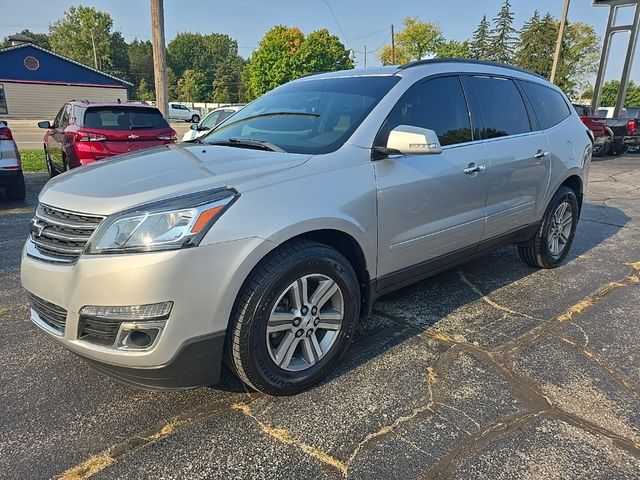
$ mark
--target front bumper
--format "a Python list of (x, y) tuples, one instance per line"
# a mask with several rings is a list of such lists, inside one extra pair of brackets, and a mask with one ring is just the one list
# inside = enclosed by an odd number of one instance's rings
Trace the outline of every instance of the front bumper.
[[(66, 311), (63, 330), (58, 332), (48, 327), (35, 310), (31, 311), (32, 321), (57, 342), (87, 360), (99, 370), (125, 382), (144, 387), (168, 389), (185, 388), (214, 384), (218, 381), (225, 332), (235, 297), (250, 267), (244, 263), (264, 241), (258, 237), (173, 251), (123, 255), (83, 255), (73, 264), (54, 264), (29, 256), (33, 244), (28, 240), (23, 253), (21, 271), (23, 287), (37, 297)], [(162, 331), (152, 346), (145, 350), (123, 350), (87, 342), (78, 338), (81, 308), (88, 305), (113, 306), (141, 305), (170, 301), (175, 303)]]

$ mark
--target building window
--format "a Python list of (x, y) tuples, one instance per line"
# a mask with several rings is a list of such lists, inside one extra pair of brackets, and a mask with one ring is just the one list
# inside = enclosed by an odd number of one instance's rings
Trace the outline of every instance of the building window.
[(0, 84), (0, 114), (8, 114), (8, 110), (7, 105), (4, 89), (4, 85)]
[(37, 70), (40, 66), (39, 61), (38, 59), (32, 56), (27, 56), (24, 60), (24, 64), (27, 69), (33, 71)]

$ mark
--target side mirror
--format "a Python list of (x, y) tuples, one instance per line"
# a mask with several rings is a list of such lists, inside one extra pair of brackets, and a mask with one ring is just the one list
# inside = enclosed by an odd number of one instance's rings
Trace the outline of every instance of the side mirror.
[(191, 123), (190, 129), (196, 131), (200, 130), (199, 129), (198, 125), (197, 123), (193, 123), (192, 125)]
[(51, 129), (52, 127), (51, 123), (48, 121), (41, 121), (37, 123), (38, 127), (42, 129)]
[(406, 125), (399, 125), (390, 132), (387, 144), (387, 150), (401, 153), (406, 155), (425, 154), (440, 154), (442, 150), (437, 134), (432, 130)]

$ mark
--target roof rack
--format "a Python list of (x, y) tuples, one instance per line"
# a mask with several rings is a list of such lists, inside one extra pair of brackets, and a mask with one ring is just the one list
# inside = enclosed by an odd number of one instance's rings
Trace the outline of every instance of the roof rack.
[(547, 80), (547, 78), (532, 71), (511, 65), (490, 61), (461, 58), (437, 58), (433, 59), (419, 60), (408, 62), (397, 67), (402, 70), (422, 65), (426, 65), (444, 63), (463, 63), (496, 67), (508, 69), (528, 74)]

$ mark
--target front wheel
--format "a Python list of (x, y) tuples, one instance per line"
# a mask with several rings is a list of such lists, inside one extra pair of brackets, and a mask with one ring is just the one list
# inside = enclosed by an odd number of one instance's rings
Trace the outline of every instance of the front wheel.
[(579, 213), (578, 201), (574, 191), (567, 187), (561, 187), (556, 193), (548, 206), (536, 236), (527, 243), (518, 246), (520, 257), (529, 265), (540, 268), (554, 268), (559, 266), (569, 253), (575, 234)]
[(359, 316), (360, 294), (356, 273), (346, 258), (333, 248), (316, 242), (298, 241), (284, 246), (270, 254), (249, 277), (238, 296), (227, 335), (226, 358), (230, 366), (243, 381), (255, 389), (270, 395), (293, 395), (319, 382), (329, 374), (345, 352), (352, 337)]

